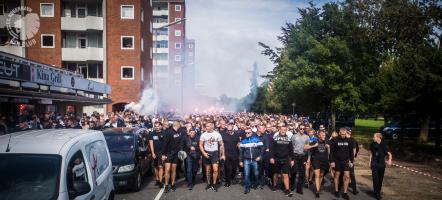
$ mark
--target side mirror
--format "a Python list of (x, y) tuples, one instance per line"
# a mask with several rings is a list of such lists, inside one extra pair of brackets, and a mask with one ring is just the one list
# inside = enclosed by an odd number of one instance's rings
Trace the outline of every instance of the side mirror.
[(84, 181), (75, 181), (73, 185), (73, 187), (75, 191), (75, 196), (79, 196), (89, 193), (91, 190), (91, 188), (89, 184)]

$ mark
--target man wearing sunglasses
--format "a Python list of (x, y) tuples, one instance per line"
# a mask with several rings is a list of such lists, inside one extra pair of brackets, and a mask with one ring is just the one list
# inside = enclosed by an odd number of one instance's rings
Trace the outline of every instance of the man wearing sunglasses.
[[(244, 194), (250, 193), (250, 188), (252, 187), (256, 189), (258, 185), (258, 176), (259, 178), (258, 163), (261, 161), (263, 153), (263, 142), (256, 136), (252, 134), (252, 129), (248, 127), (245, 131), (245, 138), (242, 139), (240, 146), (240, 166), (244, 168), (244, 188), (245, 186)], [(254, 173), (254, 178), (252, 183), (251, 181), (251, 171), (255, 172)]]
[[(290, 179), (291, 187), (292, 192), (295, 188), (296, 185), (296, 192), (300, 194), (303, 194), (303, 187), (305, 179), (305, 165), (307, 161), (308, 158), (306, 154), (306, 150), (305, 147), (309, 144), (309, 140), (310, 140), (309, 136), (305, 134), (305, 125), (300, 125), (296, 134), (295, 133), (291, 139), (291, 141), (292, 141), (295, 164), (296, 165), (291, 168), (291, 175)], [(298, 179), (296, 183), (296, 177), (298, 173)]]

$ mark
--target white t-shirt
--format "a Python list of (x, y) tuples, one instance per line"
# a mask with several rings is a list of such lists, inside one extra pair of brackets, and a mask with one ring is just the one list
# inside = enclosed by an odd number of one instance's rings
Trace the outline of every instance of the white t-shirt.
[(219, 142), (223, 141), (222, 140), (222, 137), (220, 133), (216, 131), (214, 131), (210, 133), (208, 132), (204, 132), (200, 137), (200, 141), (203, 141), (204, 143), (204, 150), (209, 152), (218, 151), (219, 147)]

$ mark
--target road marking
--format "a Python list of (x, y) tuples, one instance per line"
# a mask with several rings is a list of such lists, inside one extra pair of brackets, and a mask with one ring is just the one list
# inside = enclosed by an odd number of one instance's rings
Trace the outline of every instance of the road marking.
[(430, 175), (432, 174), (422, 172), (417, 170), (415, 170), (411, 168), (404, 166), (393, 163), (392, 165), (397, 167), (402, 168), (409, 171), (425, 176), (426, 176), (439, 181), (442, 181), (442, 179), (438, 177), (434, 176)]
[[(165, 188), (166, 187), (162, 187), (161, 189), (154, 199), (155, 200), (160, 200), (160, 199), (164, 192)], [(176, 184), (185, 180), (186, 179), (182, 178), (176, 181), (175, 180), (175, 184)]]
[(159, 200), (164, 192), (164, 187), (162, 188), (161, 189), (157, 195), (154, 200)]

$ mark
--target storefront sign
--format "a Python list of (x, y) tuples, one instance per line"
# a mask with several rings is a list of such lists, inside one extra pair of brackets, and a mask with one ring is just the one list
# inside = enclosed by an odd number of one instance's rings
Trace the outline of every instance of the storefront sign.
[(0, 78), (3, 78), (11, 80), (28, 81), (35, 83), (51, 86), (55, 86), (96, 93), (106, 94), (110, 94), (112, 88), (107, 84), (94, 81), (83, 78), (81, 75), (73, 73), (69, 71), (31, 61), (8, 53), (0, 52)]
[(62, 75), (60, 71), (51, 70), (49, 69), (45, 69), (38, 67), (31, 67), (31, 81), (34, 82), (48, 85), (53, 86), (62, 86)]
[(30, 79), (30, 70), (29, 66), (23, 65), (22, 64), (11, 61), (1, 58), (0, 59), (0, 77), (3, 78), (17, 80), (29, 81)]

